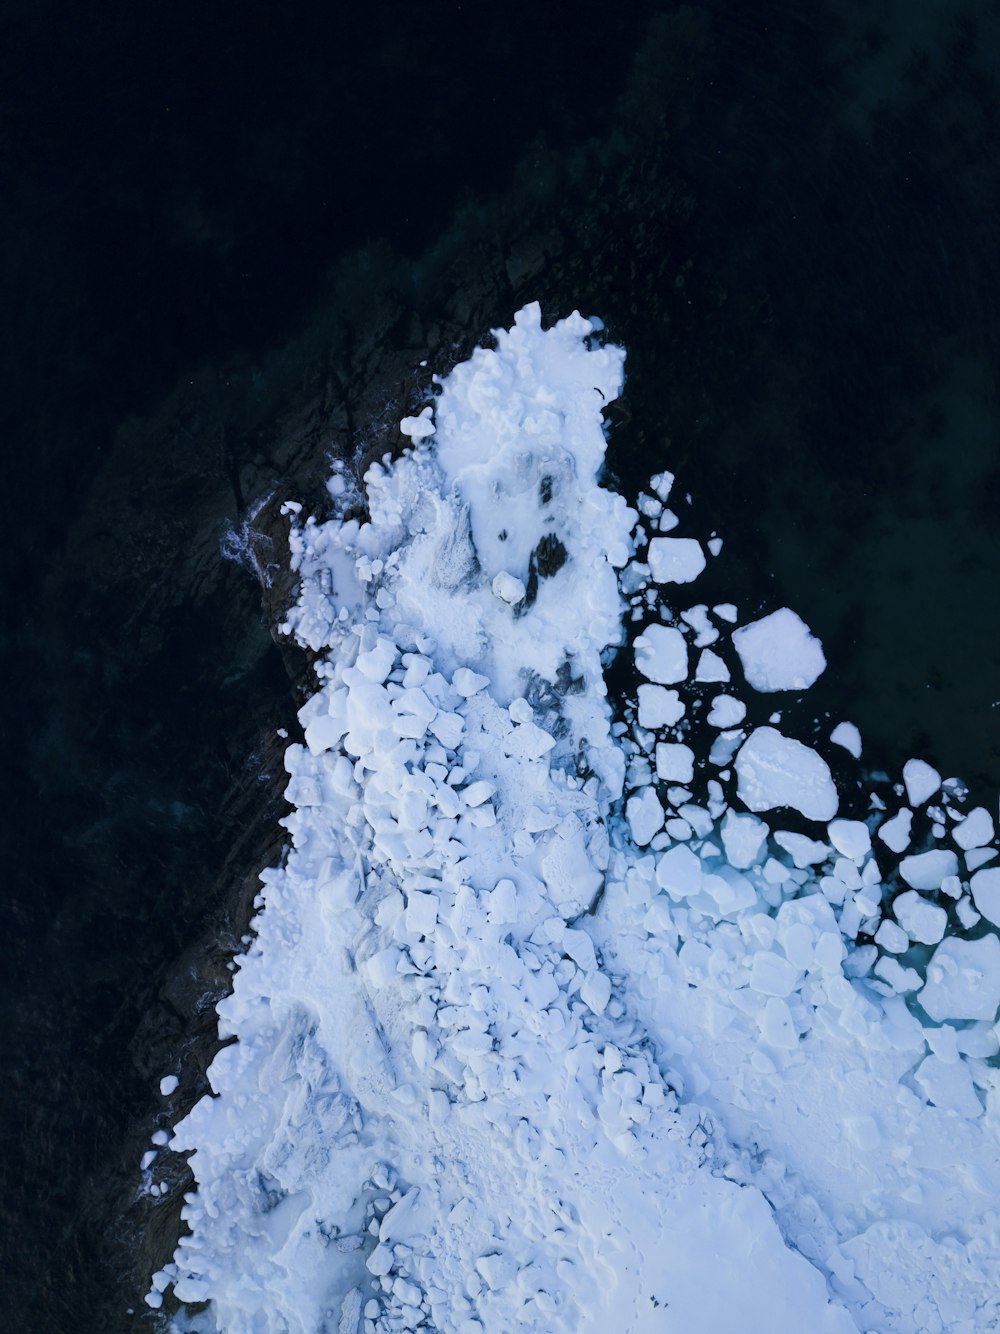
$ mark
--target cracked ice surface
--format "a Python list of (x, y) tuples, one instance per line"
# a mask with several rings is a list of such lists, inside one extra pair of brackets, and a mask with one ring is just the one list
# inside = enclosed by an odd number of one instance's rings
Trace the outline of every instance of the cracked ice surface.
[[(625, 649), (626, 596), (647, 609), (656, 583), (675, 601), (701, 571), (699, 535), (643, 551), (639, 515), (598, 481), (606, 447), (601, 408), (621, 391), (624, 356), (577, 313), (546, 331), (535, 305), (442, 381), (436, 404), (402, 421), (413, 448), (367, 474), (362, 496), (338, 473), (334, 517), (294, 527), (291, 541), (302, 587), (286, 628), (317, 653), (318, 691), (301, 712), (306, 744), (288, 747), (287, 862), (264, 875), (253, 939), (219, 1015), (226, 1046), (209, 1071), (213, 1089), (176, 1128), (172, 1148), (189, 1152), (196, 1180), (175, 1262), (154, 1279), (153, 1307), (170, 1283), (181, 1302), (210, 1302), (200, 1327), (250, 1334), (390, 1331), (808, 1331), (984, 1329), (997, 1315), (996, 1035), (1000, 942), (961, 939), (962, 925), (994, 903), (992, 871), (968, 889), (954, 852), (942, 848), (907, 881), (876, 859), (870, 835), (891, 812), (838, 820), (838, 794), (823, 757), (772, 726), (743, 730), (744, 702), (708, 683), (731, 679), (725, 660), (705, 673), (688, 649), (719, 640), (705, 607), (661, 606), (634, 644), (639, 696), (614, 726), (602, 671), (611, 651)], [(826, 659), (788, 609), (750, 625), (740, 660), (767, 664), (766, 689), (802, 687)], [(979, 854), (993, 836), (993, 820), (961, 811), (946, 783), (941, 815), (959, 848)], [(930, 766), (910, 763), (905, 786), (912, 806), (934, 797)], [(713, 701), (707, 758), (688, 706)], [(772, 811), (795, 811), (812, 832), (786, 831)], [(661, 508), (673, 480), (666, 472), (651, 482)], [(739, 614), (728, 602), (711, 610), (729, 626)], [(882, 837), (880, 851), (911, 845), (906, 837)]]

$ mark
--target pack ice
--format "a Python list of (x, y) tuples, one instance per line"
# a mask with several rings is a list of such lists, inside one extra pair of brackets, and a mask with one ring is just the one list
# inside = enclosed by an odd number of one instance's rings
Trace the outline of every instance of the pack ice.
[[(400, 423), (411, 448), (370, 468), (359, 492), (341, 465), (330, 479), (331, 513), (294, 524), (291, 541), (301, 591), (284, 628), (314, 653), (317, 690), (301, 712), (304, 742), (288, 747), (288, 856), (263, 876), (251, 941), (218, 1016), (225, 1045), (209, 1069), (212, 1091), (175, 1127), (170, 1149), (189, 1155), (196, 1185), (183, 1206), (188, 1230), (146, 1299), (172, 1328), (255, 1334), (382, 1334), (390, 1330), (646, 1332), (981, 1331), (1000, 1319), (996, 1056), (1000, 942), (978, 923), (1000, 917), (988, 811), (963, 812), (964, 788), (907, 770), (907, 807), (846, 810), (821, 750), (768, 724), (752, 727), (731, 682), (738, 663), (755, 692), (806, 688), (826, 665), (820, 644), (788, 608), (736, 630), (737, 607), (695, 602), (706, 535), (651, 536), (681, 523), (663, 504), (674, 478), (659, 473), (635, 510), (600, 483), (606, 447), (602, 408), (622, 390), (624, 355), (577, 313), (545, 330), (535, 304), (438, 383), (437, 399)], [(637, 693), (611, 709), (603, 671), (615, 652), (631, 655)], [(902, 869), (884, 858), (908, 848)]]

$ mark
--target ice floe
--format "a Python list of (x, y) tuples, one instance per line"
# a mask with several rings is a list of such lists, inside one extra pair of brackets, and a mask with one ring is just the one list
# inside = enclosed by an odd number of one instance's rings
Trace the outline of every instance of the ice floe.
[[(996, 828), (984, 806), (964, 812), (965, 789), (916, 758), (865, 810), (833, 781), (825, 742), (753, 722), (726, 663), (735, 604), (672, 606), (679, 585), (696, 584), (720, 538), (676, 531), (670, 472), (652, 477), (635, 510), (602, 484), (604, 408), (622, 388), (624, 352), (599, 341), (600, 324), (575, 314), (546, 329), (534, 305), (437, 384), (437, 399), (401, 421), (411, 448), (370, 468), (360, 487), (336, 464), (328, 515), (306, 518), (288, 505), (299, 592), (284, 628), (315, 654), (316, 691), (300, 712), (304, 742), (288, 746), (287, 857), (263, 876), (255, 920), (218, 1021), (225, 1044), (208, 1072), (212, 1089), (175, 1128), (170, 1148), (187, 1154), (195, 1179), (175, 1260), (154, 1277), (147, 1304), (208, 1302), (196, 1327), (238, 1334), (567, 1331), (872, 1331), (972, 1333), (1000, 1322), (1000, 1152), (997, 1148), (1000, 870), (989, 868)], [(753, 691), (806, 690), (827, 666), (821, 645), (795, 613), (783, 607), (732, 632), (732, 648)], [(603, 673), (616, 652), (640, 678), (615, 717)], [(841, 722), (828, 743), (860, 757), (858, 729)]]

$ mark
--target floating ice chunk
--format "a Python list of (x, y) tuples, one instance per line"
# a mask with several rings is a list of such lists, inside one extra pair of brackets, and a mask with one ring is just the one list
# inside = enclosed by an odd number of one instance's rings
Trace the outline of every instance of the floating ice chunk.
[(706, 720), (709, 725), (721, 728), (727, 728), (735, 726), (744, 719), (746, 712), (746, 707), (741, 701), (728, 694), (718, 694), (712, 701), (712, 705)]
[(646, 628), (634, 643), (636, 668), (650, 681), (669, 685), (684, 681), (688, 674), (688, 650), (683, 634), (676, 627), (653, 625)]
[(522, 580), (516, 576), (506, 571), (500, 571), (494, 578), (491, 586), (495, 597), (513, 606), (522, 602), (526, 594), (526, 588)]
[(665, 470), (650, 477), (649, 485), (661, 501), (665, 502), (668, 498), (675, 479), (675, 474)]
[(956, 913), (961, 923), (966, 929), (971, 931), (982, 919), (980, 914), (975, 910), (971, 898), (967, 895), (963, 895), (956, 904)]
[(689, 747), (680, 743), (660, 743), (656, 744), (656, 771), (660, 780), (687, 783), (692, 781), (694, 769), (694, 755)]
[(402, 434), (415, 441), (425, 439), (434, 434), (435, 430), (433, 419), (433, 407), (427, 406), (416, 416), (407, 416), (400, 420), (399, 429)]
[(797, 614), (785, 607), (733, 632), (732, 639), (741, 661), (746, 679), (753, 688), (761, 692), (805, 689), (812, 685), (827, 666), (821, 643)]
[(758, 859), (765, 845), (768, 833), (768, 826), (754, 815), (740, 815), (730, 810), (726, 815), (722, 825), (721, 834), (727, 859), (732, 867), (739, 869), (746, 869), (753, 865)]
[(912, 821), (912, 811), (904, 806), (894, 817), (884, 823), (877, 831), (879, 837), (892, 852), (901, 853), (909, 845), (910, 841)]
[(700, 648), (715, 641), (719, 638), (719, 631), (711, 622), (708, 616), (706, 604), (699, 604), (682, 612), (680, 618), (696, 632), (695, 645)]
[(731, 676), (729, 670), (724, 661), (710, 649), (705, 649), (700, 655), (697, 667), (695, 679), (699, 682), (706, 683), (725, 683), (731, 680)]
[(1000, 1003), (1000, 939), (995, 935), (988, 935), (976, 940), (949, 937), (936, 947), (927, 968), (927, 981), (920, 996), (920, 1002), (927, 1014), (935, 1021), (971, 1019), (993, 1021)]
[(664, 814), (663, 809), (652, 787), (646, 787), (640, 793), (629, 798), (626, 804), (626, 816), (633, 840), (640, 847), (646, 846), (664, 825)]
[(893, 954), (904, 953), (910, 946), (910, 938), (902, 927), (886, 918), (882, 922), (876, 932), (874, 938), (877, 944), (884, 950)]
[(717, 536), (712, 536), (706, 544), (713, 557), (716, 557), (720, 554), (723, 547), (723, 539)]
[(650, 540), (648, 550), (648, 561), (653, 579), (658, 584), (692, 582), (705, 568), (706, 560), (700, 543), (696, 539), (659, 537)]
[(957, 875), (959, 867), (957, 857), (953, 852), (941, 849), (936, 849), (923, 853), (903, 858), (899, 867), (901, 878), (914, 889), (923, 890), (938, 890), (945, 878)]
[[(880, 978), (897, 994), (904, 994), (919, 991), (922, 985), (922, 979), (917, 971), (903, 966), (894, 958), (884, 956), (876, 962), (873, 970), (874, 974)], [(854, 959), (861, 955), (861, 950), (855, 952)]]
[(860, 866), (871, 851), (871, 840), (869, 830), (863, 822), (845, 819), (838, 819), (831, 822), (828, 827), (828, 835), (834, 848)]
[(831, 742), (847, 750), (854, 758), (859, 759), (862, 753), (862, 743), (859, 729), (853, 724), (849, 722), (842, 722), (835, 727), (830, 736)]
[(788, 830), (778, 830), (775, 834), (776, 843), (792, 856), (795, 867), (800, 869), (821, 863), (826, 860), (830, 852), (830, 845), (818, 840), (813, 840), (803, 835)]
[(159, 1091), (162, 1096), (168, 1097), (175, 1092), (179, 1084), (178, 1078), (174, 1075), (168, 1075), (161, 1079), (159, 1083)]
[(920, 806), (938, 791), (941, 785), (941, 776), (937, 771), (924, 761), (917, 759), (911, 759), (904, 764), (903, 775), (908, 800), (911, 806)]
[(656, 868), (656, 876), (657, 884), (674, 898), (682, 898), (698, 892), (702, 888), (703, 874), (701, 862), (695, 853), (685, 846), (681, 845), (670, 849), (659, 858)]
[(994, 822), (988, 811), (982, 807), (976, 807), (953, 829), (953, 838), (957, 845), (964, 850), (982, 847), (993, 839), (995, 832)]
[(738, 609), (735, 604), (728, 603), (716, 604), (712, 609), (713, 612), (718, 618), (734, 625), (738, 617)]
[(827, 821), (835, 816), (838, 806), (838, 797), (829, 768), (818, 754), (800, 742), (786, 737), (771, 727), (763, 727), (755, 730), (739, 750), (735, 763), (738, 781), (738, 794), (750, 810), (757, 812), (786, 806), (797, 810), (808, 819)]
[(1000, 868), (992, 868), (978, 871), (971, 876), (970, 887), (975, 906), (981, 915), (995, 925), (1000, 925)]
[(997, 850), (992, 847), (970, 848), (964, 856), (968, 871), (973, 872), (997, 856)]
[[(720, 767), (728, 765), (739, 746), (747, 735), (743, 729), (728, 729), (719, 733), (712, 744), (709, 755), (709, 761), (714, 765)], [(728, 774), (723, 775), (728, 778)]]
[(947, 924), (947, 913), (942, 907), (931, 903), (913, 889), (900, 894), (893, 900), (892, 909), (898, 923), (904, 929), (911, 940), (926, 944), (937, 944), (943, 938)]
[(676, 724), (685, 713), (685, 705), (681, 701), (677, 691), (658, 685), (639, 685), (638, 690), (638, 719), (640, 726), (652, 730)]

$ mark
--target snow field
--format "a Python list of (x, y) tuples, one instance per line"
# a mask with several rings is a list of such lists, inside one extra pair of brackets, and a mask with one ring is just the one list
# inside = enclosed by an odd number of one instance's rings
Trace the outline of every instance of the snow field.
[[(290, 849), (284, 866), (264, 874), (254, 939), (219, 1010), (224, 1047), (209, 1072), (213, 1090), (176, 1128), (172, 1148), (190, 1153), (197, 1184), (184, 1209), (191, 1230), (146, 1300), (208, 1301), (211, 1325), (222, 1331), (617, 1331), (982, 1330), (999, 1320), (996, 1014), (1000, 999), (1000, 942), (978, 924), (1000, 916), (992, 816), (921, 760), (905, 766), (898, 810), (845, 816), (827, 759), (773, 724), (750, 724), (754, 694), (805, 690), (826, 667), (821, 644), (787, 608), (742, 625), (733, 604), (678, 606), (706, 565), (698, 538), (645, 536), (636, 511), (597, 483), (605, 448), (601, 408), (621, 391), (623, 356), (577, 314), (545, 331), (535, 305), (442, 381), (436, 404), (402, 421), (413, 448), (393, 464), (371, 468), (359, 497), (341, 468), (330, 481), (334, 515), (292, 529), (301, 593), (285, 627), (315, 652), (319, 689), (300, 714), (306, 743), (287, 750)], [(613, 724), (602, 671), (612, 651), (632, 652), (640, 684), (623, 720)], [(666, 505), (674, 478), (660, 473), (638, 504), (644, 523), (663, 534), (681, 525)], [(841, 722), (829, 740), (857, 758), (858, 729)], [(622, 648), (628, 604), (638, 634)], [(368, 518), (343, 520), (362, 501)]]

